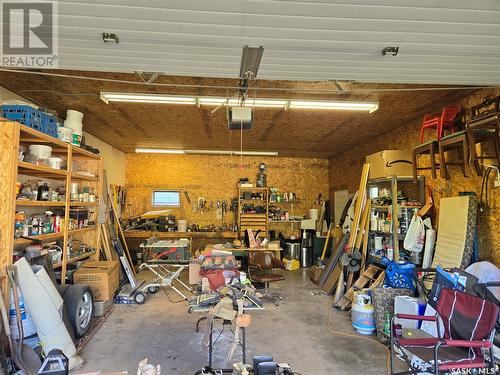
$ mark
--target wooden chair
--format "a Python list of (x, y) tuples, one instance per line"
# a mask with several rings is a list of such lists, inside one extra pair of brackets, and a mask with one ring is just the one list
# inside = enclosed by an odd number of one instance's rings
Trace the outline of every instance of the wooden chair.
[[(438, 142), (434, 140), (419, 145), (413, 149), (413, 176), (415, 181), (417, 181), (418, 171), (421, 170), (431, 170), (432, 178), (436, 180), (436, 169), (440, 168), (440, 164), (436, 162), (436, 156), (438, 153)], [(427, 154), (430, 156), (430, 166), (426, 167), (418, 167), (419, 156)]]
[[(500, 167), (500, 144), (499, 140), (500, 130), (500, 96), (486, 101), (477, 106), (472, 108), (474, 118), (466, 124), (466, 131), (470, 148), (471, 163), (472, 161), (478, 175), (482, 176), (484, 168), (479, 161), (486, 159), (493, 159)], [(490, 142), (492, 145), (494, 154), (486, 154), (483, 149), (482, 155), (477, 155), (476, 144), (480, 144)], [(490, 109), (484, 109), (490, 106), (494, 107)]]
[(449, 128), (453, 134), (455, 131), (455, 119), (461, 109), (461, 107), (457, 105), (455, 106), (447, 106), (443, 108), (440, 116), (433, 116), (429, 114), (424, 115), (424, 118), (422, 122), (420, 136), (420, 143), (424, 143), (424, 131), (427, 129), (436, 129), (436, 139), (439, 140), (443, 137), (443, 133), (445, 129)]
[[(450, 165), (460, 165), (460, 166), (465, 177), (467, 177), (466, 166), (469, 161), (469, 147), (465, 130), (460, 132), (454, 133), (440, 139), (439, 142), (440, 166), (440, 173), (442, 178), (448, 179), (450, 178), (447, 166)], [(445, 154), (453, 151), (457, 151), (458, 159), (446, 159)]]

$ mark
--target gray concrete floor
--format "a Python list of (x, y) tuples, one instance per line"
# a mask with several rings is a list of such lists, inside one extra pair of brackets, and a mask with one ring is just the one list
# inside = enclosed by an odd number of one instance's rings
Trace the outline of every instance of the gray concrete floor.
[[(272, 285), (270, 289), (281, 294), (284, 300), (279, 307), (267, 302), (266, 310), (252, 313), (253, 324), (247, 329), (247, 358), (257, 355), (271, 355), (277, 361), (290, 363), (293, 370), (304, 375), (359, 374), (386, 374), (386, 352), (381, 346), (366, 340), (334, 334), (329, 329), (356, 335), (350, 323), (350, 314), (331, 309), (331, 296), (312, 294), (320, 290), (308, 278), (307, 272), (301, 271), (285, 272), (286, 280)], [(208, 363), (207, 351), (201, 345), (203, 332), (195, 333), (195, 322), (201, 315), (187, 314), (187, 302), (174, 304), (168, 300), (161, 290), (143, 305), (116, 305), (112, 313), (80, 354), (86, 363), (77, 372), (81, 373), (100, 370), (106, 372), (126, 370), (134, 375), (140, 360), (147, 357), (150, 363), (162, 365), (162, 374), (175, 374), (190, 375)], [(225, 367), (224, 362), (232, 335), (225, 333), (215, 348), (214, 367)], [(178, 295), (169, 290), (170, 298), (178, 301)], [(237, 351), (234, 360), (241, 361), (241, 351)]]

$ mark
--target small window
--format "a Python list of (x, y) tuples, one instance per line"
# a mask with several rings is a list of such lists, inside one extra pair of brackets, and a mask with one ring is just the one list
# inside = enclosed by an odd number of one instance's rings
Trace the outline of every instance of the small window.
[(154, 190), (152, 196), (152, 207), (180, 207), (180, 190)]

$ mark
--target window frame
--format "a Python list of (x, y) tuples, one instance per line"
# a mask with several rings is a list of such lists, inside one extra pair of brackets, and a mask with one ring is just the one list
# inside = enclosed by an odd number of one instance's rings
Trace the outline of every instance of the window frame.
[[(151, 192), (151, 207), (160, 208), (181, 208), (181, 189), (180, 189), (179, 189), (157, 188), (159, 189), (153, 189)], [(174, 205), (155, 204), (155, 193), (157, 193), (158, 192), (170, 192), (177, 193), (179, 198), (178, 200), (178, 204)]]

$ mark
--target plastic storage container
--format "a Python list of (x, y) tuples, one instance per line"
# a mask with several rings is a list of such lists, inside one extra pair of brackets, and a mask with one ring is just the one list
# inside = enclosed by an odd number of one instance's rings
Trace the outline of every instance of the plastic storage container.
[(50, 114), (42, 111), (28, 105), (2, 105), (0, 113), (2, 117), (17, 122), (54, 137), (57, 137), (57, 120)]

